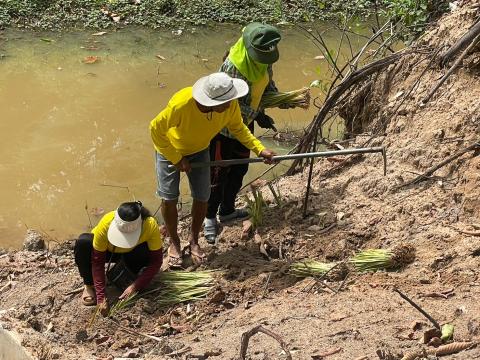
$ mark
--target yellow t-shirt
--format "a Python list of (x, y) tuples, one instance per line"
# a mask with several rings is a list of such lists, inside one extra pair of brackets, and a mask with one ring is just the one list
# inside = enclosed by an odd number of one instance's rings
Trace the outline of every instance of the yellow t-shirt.
[[(111, 211), (103, 216), (95, 228), (90, 231), (94, 234), (93, 242), (93, 246), (95, 250), (102, 252), (108, 251), (118, 253), (125, 253), (130, 252), (133, 248), (130, 249), (115, 247), (108, 241), (108, 230), (110, 225), (114, 218), (115, 211)], [(148, 217), (143, 221), (141, 234), (138, 242), (136, 246), (146, 242), (149, 250), (154, 251), (162, 248), (163, 242), (157, 222), (154, 217)]]
[(190, 155), (208, 148), (211, 139), (225, 127), (246, 147), (258, 154), (266, 148), (254, 137), (243, 122), (238, 101), (234, 99), (227, 110), (222, 113), (201, 113), (192, 95), (192, 87), (187, 87), (177, 92), (170, 100), (166, 108), (151, 121), (150, 130), (155, 149), (167, 159), (174, 164), (178, 163), (183, 156)]

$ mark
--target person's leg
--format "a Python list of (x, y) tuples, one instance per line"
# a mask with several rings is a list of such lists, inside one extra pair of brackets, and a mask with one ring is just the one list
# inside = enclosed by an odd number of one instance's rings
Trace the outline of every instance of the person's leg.
[[(218, 211), (219, 206), (222, 200), (223, 194), (223, 190), (224, 182), (222, 182), (221, 174), (222, 168), (220, 167), (211, 167), (210, 169), (211, 189), (206, 216), (207, 219), (215, 219)], [(210, 159), (213, 160), (222, 160), (222, 140), (218, 134), (210, 143), (209, 149)]]
[(180, 172), (175, 169), (169, 169), (168, 166), (172, 164), (157, 152), (156, 155), (157, 192), (158, 196), (162, 198), (161, 211), (170, 239), (170, 245), (168, 251), (170, 258), (169, 263), (173, 264), (173, 258), (177, 263), (181, 256), (180, 241), (177, 230), (178, 220), (177, 205), (179, 194)]
[[(199, 261), (203, 261), (204, 253), (198, 244), (199, 234), (202, 225), (206, 215), (208, 204), (208, 200), (210, 196), (210, 169), (207, 167), (199, 167), (191, 170), (188, 174), (189, 183), (193, 201), (191, 212), (192, 218), (191, 230), (189, 238), (190, 248), (191, 254)], [(192, 163), (197, 162), (208, 162), (210, 158), (208, 149), (190, 156), (189, 159)]]
[(170, 238), (170, 245), (168, 251), (168, 255), (174, 258), (181, 258), (180, 240), (177, 229), (178, 223), (178, 219), (177, 204), (178, 200), (166, 200), (162, 199), (161, 210), (162, 216)]
[[(248, 217), (248, 212), (244, 209), (235, 209), (235, 203), (238, 193), (241, 189), (244, 177), (248, 171), (248, 164), (239, 164), (230, 166), (226, 181), (224, 188), (223, 198), (220, 205), (219, 214), (221, 221), (226, 221), (231, 219)], [(232, 138), (231, 153), (231, 158), (250, 158), (250, 150), (238, 141)], [(249, 125), (249, 129), (253, 132), (253, 122)]]
[[(220, 203), (223, 202), (224, 190), (228, 177), (229, 167), (210, 167), (211, 188), (211, 192), (208, 204), (207, 212), (204, 224), (204, 235), (208, 243), (213, 244), (215, 243), (217, 235), (218, 227), (216, 218)], [(231, 158), (232, 139), (231, 139), (220, 134), (214, 138), (210, 144), (210, 159), (219, 160), (225, 160)]]
[(78, 238), (75, 243), (74, 248), (74, 252), (75, 262), (78, 268), (80, 275), (83, 279), (83, 283), (88, 286), (93, 286), (92, 265), (91, 259), (93, 247), (93, 233), (82, 233)]
[(123, 255), (127, 268), (137, 275), (142, 269), (148, 265), (149, 261), (149, 251), (148, 247), (147, 242), (145, 242), (135, 247), (132, 251), (124, 254)]
[(80, 274), (83, 280), (84, 285), (84, 289), (81, 297), (83, 304), (87, 306), (91, 306), (96, 304), (96, 300), (95, 291), (93, 283), (92, 266), (91, 259), (93, 247), (93, 233), (84, 233), (79, 236), (75, 243), (74, 252), (75, 262), (78, 268)]

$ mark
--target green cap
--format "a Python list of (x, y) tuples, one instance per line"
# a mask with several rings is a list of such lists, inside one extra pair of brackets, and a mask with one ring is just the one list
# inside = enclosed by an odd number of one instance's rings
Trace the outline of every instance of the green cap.
[(273, 26), (255, 22), (245, 26), (243, 33), (243, 40), (249, 57), (258, 62), (264, 64), (273, 64), (278, 60), (279, 56), (277, 45), (281, 38), (279, 30)]

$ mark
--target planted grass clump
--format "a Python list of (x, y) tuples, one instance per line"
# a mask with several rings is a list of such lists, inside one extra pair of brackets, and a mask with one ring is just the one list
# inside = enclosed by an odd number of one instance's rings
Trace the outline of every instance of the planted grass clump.
[(254, 230), (263, 224), (263, 211), (266, 204), (263, 198), (261, 191), (253, 187), (252, 189), (253, 200), (246, 196), (244, 197), (247, 204), (247, 207)]
[(303, 88), (287, 92), (267, 92), (263, 94), (261, 101), (261, 107), (265, 108), (284, 107), (300, 107), (304, 109), (308, 109), (310, 104), (310, 88), (304, 87)]
[(394, 270), (402, 268), (415, 260), (415, 249), (412, 245), (406, 244), (400, 244), (392, 250), (378, 249), (371, 249), (360, 252), (351, 259), (351, 262), (357, 271), (362, 272), (372, 272), (384, 270)]

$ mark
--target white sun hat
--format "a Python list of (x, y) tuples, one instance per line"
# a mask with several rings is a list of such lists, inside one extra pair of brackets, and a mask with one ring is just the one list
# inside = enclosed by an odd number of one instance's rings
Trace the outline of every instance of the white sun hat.
[(193, 98), (202, 105), (210, 107), (220, 105), (229, 101), (245, 96), (249, 92), (248, 84), (242, 79), (231, 78), (228, 74), (221, 72), (217, 72), (201, 78), (193, 85)]
[(138, 218), (132, 221), (126, 221), (121, 218), (119, 214), (117, 209), (115, 212), (114, 218), (111, 223), (108, 230), (108, 241), (113, 245), (117, 247), (124, 248), (133, 248), (137, 244), (141, 234), (142, 228), (142, 219), (140, 214)]

